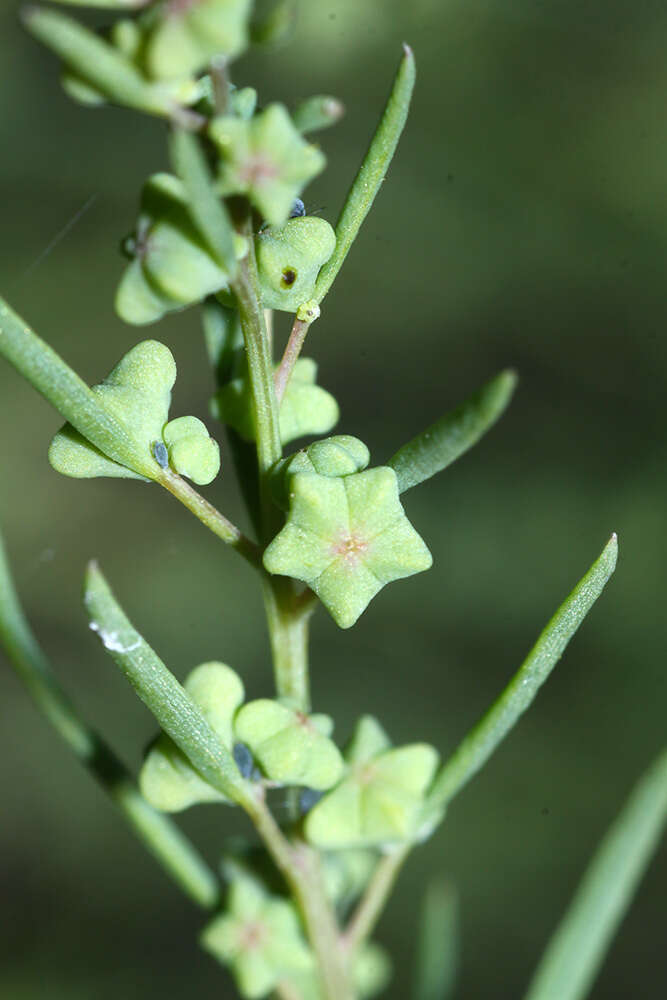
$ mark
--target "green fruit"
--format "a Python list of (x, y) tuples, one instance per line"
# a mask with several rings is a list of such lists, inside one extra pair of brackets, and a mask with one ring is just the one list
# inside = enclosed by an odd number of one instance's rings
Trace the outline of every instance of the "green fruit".
[(320, 790), (332, 787), (341, 777), (343, 770), (343, 760), (336, 746), (328, 737), (332, 727), (331, 720), (325, 716), (308, 716), (269, 699), (262, 699), (246, 704), (240, 711), (235, 721), (235, 731), (238, 738), (250, 748), (255, 758), (269, 779), (288, 785), (301, 785)]
[(164, 427), (162, 435), (164, 442), (167, 447), (170, 464), (175, 471), (190, 479), (198, 485), (207, 485), (214, 480), (220, 470), (220, 453), (218, 444), (208, 434), (206, 427), (198, 418), (191, 416), (184, 416), (171, 421)]
[(330, 258), (335, 248), (336, 240), (334, 231), (326, 220), (314, 217), (301, 217), (289, 220), (283, 227), (263, 229), (256, 238), (256, 252), (261, 295), (264, 306), (268, 308), (294, 312), (312, 296), (320, 269)]
[[(139, 446), (149, 455), (154, 442), (162, 438), (162, 429), (167, 419), (176, 372), (173, 356), (167, 347), (156, 341), (148, 340), (138, 344), (125, 355), (103, 382), (91, 389), (102, 405), (122, 423)], [(90, 478), (98, 476), (113, 476), (139, 479), (143, 477), (106, 457), (67, 423), (54, 437), (49, 450), (49, 460), (56, 471), (78, 478)], [(156, 474), (160, 471), (156, 463)]]
[[(310, 359), (301, 358), (297, 362), (282, 401), (279, 417), (280, 436), (283, 444), (306, 435), (327, 433), (337, 422), (339, 415), (338, 405), (332, 395), (315, 384), (317, 371), (317, 364)], [(230, 382), (219, 391), (212, 401), (211, 407), (213, 415), (233, 428), (248, 442), (255, 439), (250, 385), (248, 375), (244, 375)]]

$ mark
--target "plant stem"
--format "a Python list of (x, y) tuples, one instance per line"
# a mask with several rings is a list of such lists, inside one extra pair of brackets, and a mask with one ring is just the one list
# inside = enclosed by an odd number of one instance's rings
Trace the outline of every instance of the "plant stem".
[(400, 871), (408, 855), (411, 844), (384, 856), (379, 863), (365, 892), (350, 920), (343, 936), (343, 943), (346, 950), (351, 954), (371, 935), (384, 909)]
[(188, 508), (204, 524), (223, 541), (237, 550), (252, 566), (262, 569), (261, 553), (258, 547), (208, 501), (184, 480), (170, 469), (164, 469), (157, 481)]
[(276, 399), (279, 405), (281, 403), (295, 365), (298, 359), (311, 324), (297, 317), (294, 322), (282, 359), (274, 377)]
[(0, 536), (0, 639), (15, 670), (39, 710), (118, 807), (133, 831), (186, 895), (203, 908), (214, 908), (219, 900), (220, 888), (218, 880), (205, 861), (173, 822), (148, 804), (137, 788), (127, 768), (97, 733), (87, 725), (61, 687), (48, 661), (31, 630), (21, 607), (12, 580), (2, 541)]
[(310, 609), (304, 610), (298, 606), (299, 596), (295, 593), (293, 581), (280, 577), (265, 577), (263, 586), (265, 607), (272, 651), (276, 689), (279, 697), (289, 699), (299, 711), (308, 712), (310, 708), (308, 665), (308, 640)]
[(251, 249), (245, 260), (240, 263), (238, 274), (232, 285), (237, 301), (246, 350), (251, 391), (260, 477), (264, 479), (267, 471), (282, 455), (278, 418), (278, 411), (274, 387), (271, 356), (264, 314), (258, 295), (253, 251)]
[(355, 1000), (349, 974), (349, 964), (340, 943), (339, 932), (336, 919), (324, 888), (317, 854), (303, 842), (293, 845), (285, 838), (263, 800), (257, 797), (245, 806), (275, 863), (285, 879), (301, 911), (308, 936), (318, 960), (325, 1000)]

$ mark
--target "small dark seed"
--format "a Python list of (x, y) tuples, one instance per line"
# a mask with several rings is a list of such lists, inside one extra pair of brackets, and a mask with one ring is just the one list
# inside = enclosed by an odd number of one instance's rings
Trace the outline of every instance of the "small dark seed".
[(282, 287), (287, 288), (291, 287), (295, 282), (297, 278), (297, 272), (292, 268), (287, 268), (282, 272), (282, 276), (281, 283)]

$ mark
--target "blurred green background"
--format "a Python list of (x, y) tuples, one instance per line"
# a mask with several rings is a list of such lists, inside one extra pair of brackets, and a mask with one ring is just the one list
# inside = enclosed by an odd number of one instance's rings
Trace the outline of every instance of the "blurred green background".
[[(331, 167), (307, 192), (308, 204), (332, 221), (374, 126), (405, 39), (415, 47), (420, 72), (413, 116), (382, 194), (311, 336), (309, 351), (319, 359), (321, 380), (342, 402), (341, 430), (366, 439), (377, 462), (504, 366), (516, 366), (522, 380), (511, 411), (480, 446), (436, 480), (406, 497), (408, 513), (435, 553), (434, 571), (387, 588), (352, 631), (342, 633), (321, 613), (314, 626), (313, 681), (316, 708), (332, 712), (343, 739), (359, 712), (374, 710), (397, 741), (426, 738), (448, 754), (510, 676), (549, 616), (616, 529), (622, 549), (617, 575), (529, 714), (455, 805), (440, 833), (414, 855), (378, 936), (393, 954), (398, 976), (389, 997), (405, 997), (411, 977), (412, 934), (428, 875), (445, 872), (461, 894), (463, 947), (460, 998), (518, 998), (604, 827), (665, 739), (666, 392), (667, 110), (667, 9), (661, 0), (412, 0), (326, 0), (306, 5), (292, 46), (239, 62), (235, 80), (258, 84), (261, 97), (293, 103), (311, 93), (337, 93), (349, 108), (341, 126), (321, 136)], [(0, 367), (0, 515), (29, 615), (64, 681), (90, 718), (135, 768), (155, 725), (86, 628), (79, 584), (87, 558), (97, 556), (133, 619), (180, 677), (204, 658), (223, 658), (242, 672), (251, 695), (269, 693), (269, 667), (260, 604), (251, 573), (165, 494), (128, 481), (79, 483), (51, 473), (44, 454), (59, 417), (3, 363)], [(234, 996), (228, 978), (194, 944), (202, 920), (131, 837), (114, 810), (38, 716), (4, 661), (0, 673), (0, 997), (33, 1000)], [(88, 381), (96, 381), (143, 335), (156, 335), (171, 346), (180, 368), (173, 412), (206, 415), (211, 384), (194, 309), (145, 332), (123, 326), (111, 309), (121, 265), (117, 244), (134, 223), (138, 191), (148, 173), (166, 166), (163, 126), (119, 110), (87, 111), (67, 102), (58, 87), (55, 61), (20, 32), (14, 0), (0, 12), (0, 290)], [(665, 850), (654, 863), (594, 990), (593, 1000), (665, 997)], [(199, 808), (182, 819), (214, 862), (226, 834), (244, 827), (232, 811)], [(231, 472), (208, 490), (234, 519), (242, 516)], [(94, 195), (96, 200), (63, 241), (43, 256), (54, 236)]]

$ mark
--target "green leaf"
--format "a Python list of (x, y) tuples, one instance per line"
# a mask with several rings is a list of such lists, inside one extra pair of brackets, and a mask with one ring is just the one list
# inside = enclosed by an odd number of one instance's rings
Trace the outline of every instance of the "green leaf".
[(462, 404), (444, 416), (401, 448), (387, 463), (396, 473), (401, 493), (426, 480), (447, 467), (475, 444), (489, 430), (502, 414), (510, 401), (517, 383), (516, 373), (508, 369), (492, 379)]
[(384, 180), (406, 123), (416, 77), (415, 63), (412, 51), (408, 46), (404, 46), (404, 53), (387, 103), (378, 127), (363, 161), (349, 191), (336, 227), (337, 248), (319, 274), (315, 292), (315, 300), (320, 304), (330, 289), (367, 215)]
[(293, 33), (298, 15), (298, 0), (272, 0), (270, 8), (267, 12), (262, 12), (260, 7), (260, 12), (251, 25), (251, 39), (255, 44), (264, 45), (275, 45), (287, 42)]
[(81, 434), (106, 456), (148, 478), (155, 476), (155, 464), (151, 457), (139, 446), (123, 423), (103, 405), (100, 399), (61, 358), (14, 313), (4, 300), (0, 299), (0, 352), (61, 414)]
[(450, 884), (441, 880), (433, 880), (429, 886), (425, 895), (420, 920), (415, 985), (413, 995), (414, 1000), (450, 1000), (454, 990), (459, 956), (458, 899)]
[(232, 224), (224, 204), (214, 189), (211, 177), (198, 138), (183, 129), (176, 129), (170, 138), (170, 154), (174, 169), (184, 185), (188, 201), (188, 208), (201, 234), (205, 238), (208, 248), (221, 268), (233, 279), (237, 268), (237, 258)]
[(115, 803), (132, 829), (185, 893), (201, 906), (214, 907), (218, 901), (219, 887), (217, 879), (204, 860), (177, 827), (150, 806), (140, 794), (129, 772), (110, 747), (88, 726), (63, 690), (29, 626), (15, 589), (1, 534), (0, 536), (0, 643), (4, 648), (10, 662), (38, 709)]
[(202, 712), (173, 675), (131, 624), (118, 604), (105, 579), (95, 564), (90, 563), (85, 580), (84, 601), (91, 620), (90, 626), (99, 636), (105, 647), (159, 723), (196, 769), (208, 783), (234, 801), (243, 803), (247, 793), (231, 753), (225, 748)]
[(442, 768), (435, 781), (427, 802), (427, 821), (436, 819), (438, 814), (485, 763), (500, 743), (530, 705), (562, 655), (571, 639), (596, 601), (615, 568), (618, 551), (617, 538), (614, 533), (599, 557), (558, 610), (541, 634), (525, 661), (498, 699), (466, 737)]
[(569, 908), (549, 944), (528, 989), (525, 1000), (581, 1000), (588, 994), (612, 939), (631, 902), (640, 880), (658, 844), (667, 819), (667, 751), (665, 749), (635, 787), (619, 816), (608, 830), (589, 866)]
[(337, 98), (326, 95), (316, 95), (307, 99), (297, 106), (292, 115), (295, 126), (302, 134), (325, 129), (337, 123), (343, 117), (345, 110), (343, 105)]
[(57, 0), (58, 4), (65, 5), (103, 9), (109, 9), (123, 11), (130, 11), (139, 9), (147, 6), (152, 0)]
[(22, 18), (27, 30), (62, 59), (66, 66), (83, 77), (86, 82), (117, 103), (163, 117), (171, 117), (177, 109), (176, 104), (166, 91), (146, 81), (131, 60), (113, 46), (73, 19), (58, 12), (38, 7), (28, 7), (23, 11)]

